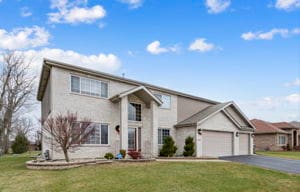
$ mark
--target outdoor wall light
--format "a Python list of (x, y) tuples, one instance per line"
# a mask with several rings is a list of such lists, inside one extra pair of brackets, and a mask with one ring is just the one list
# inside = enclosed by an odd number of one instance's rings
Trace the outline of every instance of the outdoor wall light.
[(202, 135), (202, 129), (198, 128), (200, 129), (197, 130), (199, 135)]
[(120, 130), (120, 126), (118, 124), (115, 128), (115, 129), (119, 134)]
[(253, 134), (251, 134), (251, 136), (253, 139), (255, 135)]
[(239, 137), (239, 132), (236, 132), (236, 137)]

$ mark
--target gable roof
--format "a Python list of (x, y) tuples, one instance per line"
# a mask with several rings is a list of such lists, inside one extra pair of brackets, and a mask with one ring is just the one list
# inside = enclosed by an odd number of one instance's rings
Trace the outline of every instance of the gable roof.
[(161, 105), (162, 103), (162, 101), (154, 95), (147, 88), (143, 86), (139, 86), (120, 93), (110, 98), (111, 101), (114, 102), (119, 100), (123, 97), (127, 96), (131, 94), (135, 94), (136, 93), (141, 95), (143, 96), (139, 98), (142, 100), (144, 100), (144, 102), (147, 102), (147, 98), (148, 99), (154, 100), (158, 105)]
[(276, 122), (271, 124), (279, 128), (288, 128), (292, 129), (297, 128), (295, 126), (287, 122)]
[(290, 122), (290, 124), (291, 124), (295, 127), (300, 129), (300, 122), (294, 121)]
[[(174, 126), (178, 128), (180, 127), (193, 126), (197, 125), (197, 123), (201, 123), (213, 116), (217, 113), (221, 111), (223, 111), (226, 116), (232, 120), (234, 124), (235, 124), (241, 129), (248, 129), (250, 128), (255, 129), (255, 128), (252, 124), (247, 118), (238, 108), (233, 101), (229, 101), (231, 102), (222, 103), (211, 106), (209, 106), (202, 110), (196, 113), (184, 120), (178, 123), (178, 124)], [(242, 127), (225, 111), (223, 110), (228, 107), (231, 106), (235, 107), (242, 117), (248, 122), (251, 127)]]
[(41, 101), (44, 95), (48, 79), (50, 73), (51, 67), (56, 67), (61, 68), (67, 70), (73, 71), (90, 75), (97, 77), (106, 78), (106, 79), (118, 81), (137, 86), (143, 86), (149, 89), (149, 88), (155, 90), (184, 97), (192, 99), (201, 101), (212, 104), (219, 104), (219, 102), (204, 98), (184, 93), (165, 88), (150, 84), (147, 83), (134, 80), (113, 75), (94, 70), (68, 64), (44, 58), (42, 70), (39, 83), (37, 96), (37, 100)]
[(256, 134), (261, 134), (276, 133), (289, 134), (289, 133), (275, 126), (271, 123), (261, 120), (257, 119), (254, 119), (250, 121), (255, 125), (256, 128), (255, 133)]

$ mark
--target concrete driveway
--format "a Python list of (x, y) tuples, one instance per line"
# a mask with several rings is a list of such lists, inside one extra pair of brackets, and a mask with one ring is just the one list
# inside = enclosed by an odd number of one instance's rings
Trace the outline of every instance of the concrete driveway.
[(253, 165), (266, 168), (294, 174), (300, 174), (300, 160), (293, 160), (280, 158), (270, 157), (258, 155), (254, 155), (250, 156), (236, 156), (226, 157), (222, 157), (219, 159), (226, 160), (236, 162), (238, 162), (246, 164)]

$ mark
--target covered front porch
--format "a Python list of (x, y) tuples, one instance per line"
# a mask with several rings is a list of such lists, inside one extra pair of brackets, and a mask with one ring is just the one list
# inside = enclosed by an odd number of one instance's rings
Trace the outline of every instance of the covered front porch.
[(119, 147), (118, 151), (121, 149), (128, 151), (139, 151), (143, 156), (148, 157), (153, 157), (157, 156), (158, 152), (158, 148), (157, 131), (158, 133), (157, 109), (162, 103), (162, 101), (152, 94), (148, 89), (143, 86), (140, 86), (121, 93), (110, 98), (111, 102), (118, 104), (120, 108), (120, 112), (119, 141)]

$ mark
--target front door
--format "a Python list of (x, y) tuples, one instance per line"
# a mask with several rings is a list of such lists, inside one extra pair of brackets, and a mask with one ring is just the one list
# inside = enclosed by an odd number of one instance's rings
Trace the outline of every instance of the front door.
[(128, 150), (131, 150), (136, 151), (137, 146), (136, 139), (137, 141), (136, 136), (136, 128), (128, 128)]

